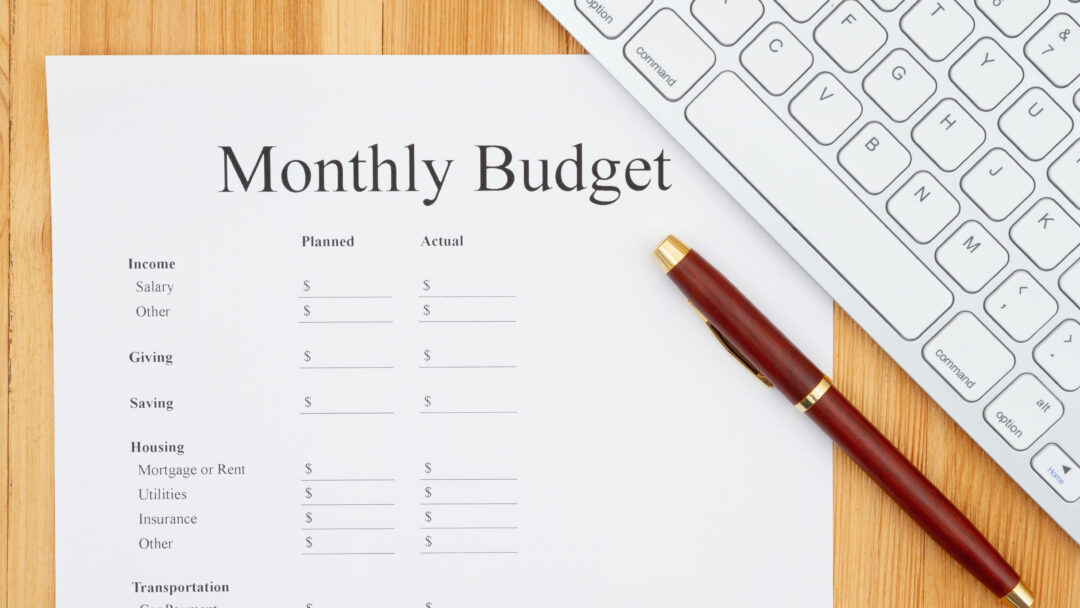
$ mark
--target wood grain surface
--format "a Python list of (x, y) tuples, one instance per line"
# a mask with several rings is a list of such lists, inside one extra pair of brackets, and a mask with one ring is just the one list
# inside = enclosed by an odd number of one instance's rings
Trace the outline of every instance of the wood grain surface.
[[(1, 131), (0, 195), (9, 203), (1, 208), (0, 250), (8, 259), (0, 265), (0, 288), (7, 314), (0, 314), (0, 326), (10, 337), (0, 376), (8, 379), (8, 390), (0, 396), (0, 436), (5, 440), (0, 478), (7, 490), (0, 497), (0, 573), (0, 607), (48, 608), (54, 605), (53, 467), (50, 212), (44, 56), (65, 54), (428, 53), (579, 53), (583, 51), (534, 0), (144, 0), (8, 0), (0, 9), (9, 25), (0, 36), (0, 109), (9, 128)], [(1080, 608), (1080, 549), (838, 308), (835, 313), (835, 381), (851, 400), (964, 511), (1023, 575), (1045, 608)], [(848, 608), (997, 607), (999, 602), (920, 531), (853, 463), (837, 452), (835, 472), (835, 606)], [(778, 547), (777, 577), (790, 567)]]

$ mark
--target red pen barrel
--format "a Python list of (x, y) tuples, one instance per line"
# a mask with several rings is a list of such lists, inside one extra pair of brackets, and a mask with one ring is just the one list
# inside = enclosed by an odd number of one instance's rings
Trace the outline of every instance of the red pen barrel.
[(1015, 606), (1030, 607), (1035, 600), (1016, 572), (973, 525), (902, 453), (853, 407), (810, 360), (718, 271), (700, 256), (670, 236), (655, 252), (669, 276), (691, 303), (733, 349), (821, 428), (941, 546), (991, 591)]
[(792, 401), (797, 402), (809, 393), (823, 377), (823, 373), (800, 351), (736, 288), (720, 273), (693, 250), (688, 250), (681, 261), (668, 270), (668, 275), (695, 308), (762, 374), (782, 393)]
[(1005, 597), (1020, 583), (1020, 576), (961, 512), (885, 437), (835, 389), (831, 388), (805, 413), (927, 532), (933, 539), (998, 597)]

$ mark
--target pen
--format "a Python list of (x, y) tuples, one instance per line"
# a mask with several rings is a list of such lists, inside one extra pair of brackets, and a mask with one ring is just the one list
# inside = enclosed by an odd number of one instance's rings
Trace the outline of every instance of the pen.
[(820, 427), (944, 549), (997, 596), (1017, 608), (1031, 608), (1035, 598), (1014, 570), (965, 516), (884, 437), (777, 328), (713, 266), (673, 236), (669, 236), (654, 251), (666, 272), (729, 352), (769, 387), (774, 386)]

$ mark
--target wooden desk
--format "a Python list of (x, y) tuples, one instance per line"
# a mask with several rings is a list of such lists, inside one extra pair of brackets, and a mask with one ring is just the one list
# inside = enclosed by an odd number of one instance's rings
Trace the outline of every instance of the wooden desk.
[[(0, 148), (8, 153), (0, 169), (0, 197), (8, 201), (0, 249), (9, 259), (0, 265), (0, 282), (6, 314), (0, 314), (0, 327), (9, 334), (8, 354), (0, 374), (9, 378), (8, 391), (0, 397), (0, 436), (6, 437), (0, 481), (9, 491), (0, 496), (0, 541), (8, 550), (0, 553), (0, 607), (45, 608), (54, 605), (53, 473), (50, 220), (44, 60), (46, 54), (339, 53), (579, 53), (583, 51), (534, 0), (318, 0), (303, 3), (284, 0), (11, 0), (0, 7), (9, 26), (0, 37), (0, 64), (8, 68), (0, 84), (7, 130), (0, 131)], [(835, 377), (842, 389), (969, 515), (1025, 577), (1047, 608), (1080, 608), (1080, 547), (1066, 536), (882, 352), (841, 310), (835, 313)], [(858, 608), (964, 607), (997, 606), (997, 602), (919, 530), (851, 463), (837, 454), (835, 480), (835, 606)], [(796, 566), (777, 556), (777, 576)]]

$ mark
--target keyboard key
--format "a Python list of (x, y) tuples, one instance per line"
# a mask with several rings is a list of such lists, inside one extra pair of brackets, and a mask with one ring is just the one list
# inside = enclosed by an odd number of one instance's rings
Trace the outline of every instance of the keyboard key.
[(904, 0), (872, 0), (881, 10), (888, 12), (894, 10), (903, 3)]
[(983, 211), (987, 216), (996, 221), (1000, 221), (1009, 215), (1035, 191), (1035, 181), (1007, 152), (997, 147), (986, 154), (961, 180), (961, 188)]
[(706, 43), (671, 9), (661, 9), (627, 43), (624, 49), (624, 56), (667, 100), (672, 101), (680, 99), (715, 64), (715, 55)]
[[(917, 338), (952, 305), (953, 295), (829, 169), (734, 73), (725, 70), (686, 108), (687, 119), (760, 193), (837, 271), (903, 338), (910, 340)], [(799, 179), (776, 179), (778, 169), (789, 175), (798, 175)], [(808, 192), (813, 194), (815, 205), (806, 204)]]
[(1080, 323), (1073, 319), (1069, 319), (1063, 322), (1038, 345), (1034, 352), (1035, 361), (1064, 389), (1068, 391), (1075, 391), (1080, 389)]
[(1049, 6), (1051, 0), (976, 0), (977, 7), (1008, 37), (1016, 37), (1034, 22)]
[(761, 0), (727, 0), (721, 3), (714, 0), (694, 0), (691, 6), (691, 13), (710, 33), (721, 45), (728, 46), (734, 45), (761, 17), (764, 11), (764, 7)]
[(1018, 86), (1023, 79), (1023, 70), (996, 42), (989, 38), (982, 38), (950, 68), (950, 78), (980, 110), (987, 111), (994, 109)]
[(1032, 468), (1067, 502), (1075, 502), (1080, 499), (1080, 466), (1072, 459), (1056, 444), (1048, 444), (1032, 459)]
[(1047, 390), (1039, 380), (1030, 374), (1022, 374), (984, 410), (984, 420), (1014, 448), (1022, 451), (1032, 446), (1037, 439), (1046, 433), (1064, 414), (1063, 404)]
[(920, 0), (901, 17), (900, 27), (916, 45), (933, 61), (942, 61), (974, 30), (974, 19), (954, 0)]
[(960, 208), (958, 201), (929, 172), (921, 171), (911, 177), (888, 201), (887, 208), (890, 215), (918, 242), (924, 244), (932, 240), (958, 215)]
[(1080, 40), (1077, 36), (1080, 32), (1080, 25), (1066, 13), (1060, 13), (1049, 20), (1028, 42), (1024, 48), (1025, 54), (1050, 81), (1058, 87), (1067, 87), (1080, 75)]
[(1080, 226), (1052, 199), (1042, 198), (1014, 224), (1010, 231), (1011, 238), (1040, 269), (1051, 270), (1061, 263), (1067, 255), (1080, 245)]
[(972, 313), (965, 311), (960, 313), (923, 347), (923, 357), (938, 374), (966, 401), (973, 402), (981, 398), (1012, 369), (1016, 358)]
[(955, 171), (985, 140), (985, 131), (954, 99), (944, 99), (921, 120), (913, 129), (912, 136), (916, 144), (944, 171)]
[(651, 0), (575, 0), (576, 7), (606, 38), (613, 39), (621, 35), (632, 22), (637, 19), (652, 2)]
[(820, 73), (792, 100), (789, 108), (792, 115), (819, 144), (828, 145), (834, 143), (844, 131), (854, 123), (862, 113), (861, 103), (830, 73)]
[(1059, 284), (1063, 292), (1080, 308), (1080, 261), (1078, 261), (1061, 276)]
[(868, 74), (863, 83), (864, 90), (890, 118), (898, 122), (905, 121), (934, 94), (937, 88), (936, 80), (905, 50), (896, 48)]
[(1020, 342), (1024, 342), (1030, 339), (1057, 313), (1058, 305), (1052, 296), (1026, 271), (1020, 270), (1014, 273), (988, 297), (985, 303), (986, 311), (1012, 338)]
[(1080, 140), (1077, 140), (1068, 148), (1066, 152), (1051, 165), (1048, 171), (1049, 178), (1053, 184), (1058, 187), (1075, 206), (1080, 207)]
[(887, 38), (886, 31), (863, 6), (854, 0), (845, 0), (817, 26), (814, 32), (814, 39), (844, 71), (853, 72), (861, 68), (877, 50), (883, 46)]
[(795, 21), (801, 23), (808, 21), (828, 0), (776, 0), (776, 3)]
[(1009, 256), (1006, 250), (976, 221), (967, 221), (936, 251), (936, 259), (949, 275), (966, 291), (974, 293), (980, 290), (997, 274), (1006, 266)]
[(782, 95), (809, 69), (813, 62), (813, 56), (800, 41), (784, 26), (778, 23), (771, 23), (743, 50), (740, 56), (741, 63), (767, 91), (773, 95)]
[(999, 119), (999, 128), (1030, 160), (1038, 161), (1046, 157), (1053, 148), (1065, 138), (1072, 129), (1072, 119), (1043, 89), (1033, 88), (1024, 93)]
[(886, 129), (880, 123), (872, 122), (863, 127), (840, 151), (838, 157), (839, 162), (863, 188), (872, 194), (880, 194), (910, 165), (911, 157), (907, 149)]

